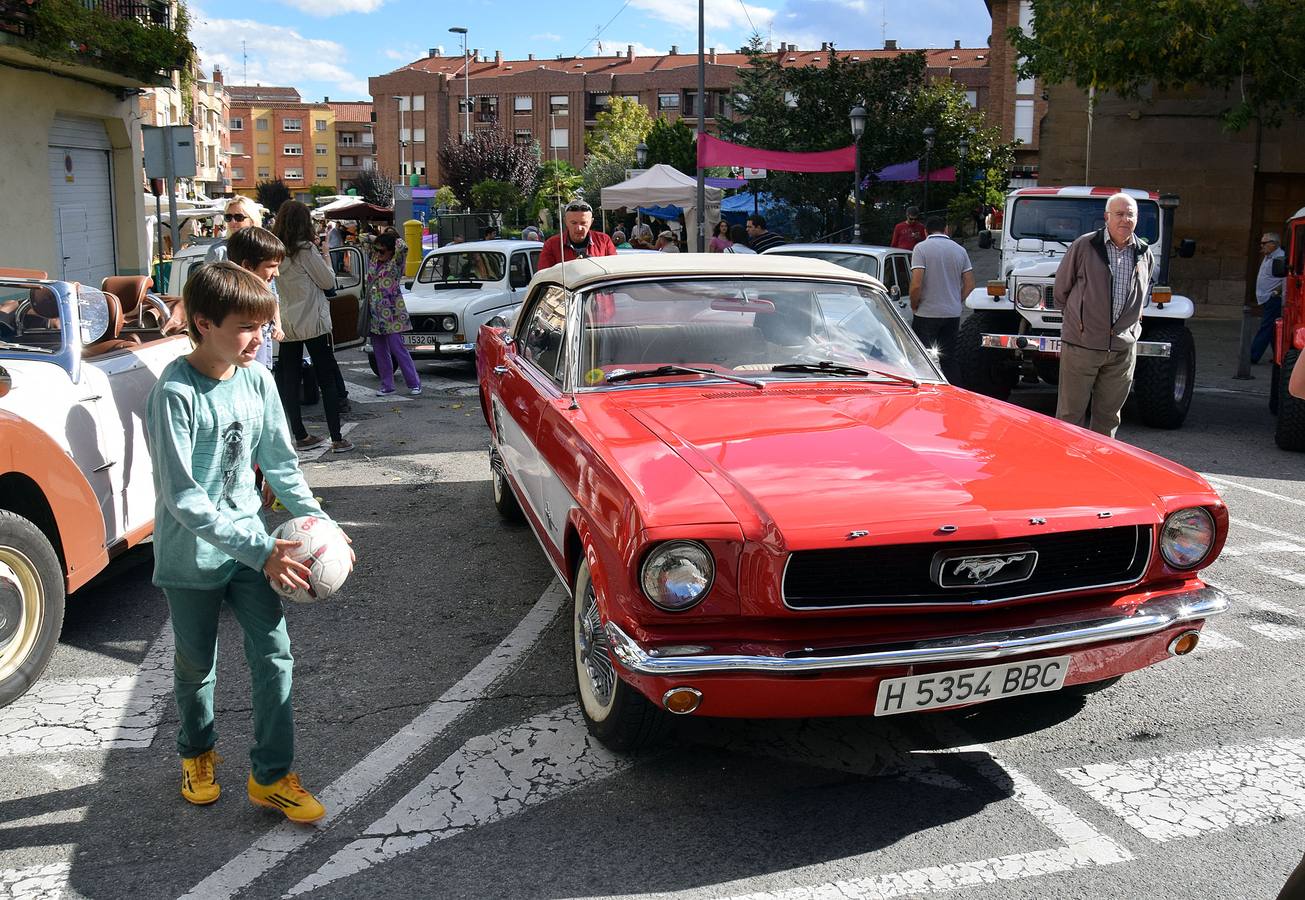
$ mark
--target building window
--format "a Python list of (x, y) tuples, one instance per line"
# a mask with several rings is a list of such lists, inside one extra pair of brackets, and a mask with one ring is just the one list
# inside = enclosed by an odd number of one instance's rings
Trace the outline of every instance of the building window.
[(327, 130), (327, 121), (323, 119), (314, 119), (315, 130), (318, 132), (323, 132)]
[(240, 155), (244, 154), (244, 146), (243, 142), (232, 142), (230, 145), (230, 153), (236, 155)]
[(965, 93), (967, 104), (972, 108), (977, 108), (977, 91), (967, 90)]
[(352, 156), (341, 156), (339, 162), (340, 166), (345, 167), (352, 167), (356, 165), (356, 157)]
[(376, 167), (375, 159), (369, 157), (368, 158), (364, 158), (362, 168), (367, 171), (374, 170)]
[(369, 146), (373, 144), (373, 134), (370, 132), (364, 132), (362, 135), (362, 139), (361, 143), (365, 146)]
[(569, 145), (569, 130), (565, 128), (554, 128), (550, 130), (550, 148), (567, 148)]
[(269, 167), (263, 167), (261, 166), (257, 168), (257, 177), (261, 179), (270, 178), (271, 172)]
[(410, 111), (411, 107), (411, 98), (408, 96), (400, 96), (398, 99), (398, 103), (399, 111), (404, 112)]
[(266, 143), (260, 143), (256, 145), (256, 152), (260, 155), (265, 155), (270, 153), (270, 144)]
[(532, 132), (529, 130), (516, 130), (514, 133), (514, 144), (518, 146), (528, 146), (532, 145), (534, 141)]
[(328, 168), (324, 167), (316, 167), (316, 177), (319, 179), (324, 179), (328, 177)]
[(425, 142), (425, 128), (413, 128), (413, 137), (412, 139), (414, 143)]
[(259, 131), (267, 131), (269, 128), (268, 120), (265, 118), (256, 119), (255, 129)]
[(680, 106), (680, 97), (678, 94), (664, 93), (658, 93), (658, 110), (665, 110), (678, 109)]
[(479, 102), (480, 108), (476, 116), (476, 121), (492, 123), (497, 121), (498, 115), (498, 96), (483, 96), (479, 98)]
[(424, 95), (413, 95), (411, 99), (411, 109), (414, 111), (423, 111), (425, 107), (424, 99)]
[(1013, 138), (1026, 144), (1031, 144), (1033, 140), (1033, 124), (1034, 100), (1015, 100), (1015, 112)]
[(601, 93), (590, 93), (586, 95), (587, 100), (586, 111), (586, 119), (595, 119), (597, 115), (607, 109), (610, 103), (611, 97), (609, 94)]
[(235, 180), (244, 180), (244, 175), (243, 168), (232, 168), (231, 173), (231, 177)]
[(302, 118), (285, 118), (283, 121), (283, 132), (302, 132)]
[(533, 111), (533, 98), (528, 95), (519, 95), (514, 97), (514, 113), (527, 113)]
[(569, 97), (566, 95), (552, 95), (550, 98), (550, 115), (569, 115)]
[(303, 180), (303, 168), (286, 168), (283, 175), (284, 179), (289, 180)]
[(288, 156), (303, 156), (303, 148), (302, 144), (285, 144), (283, 147), (283, 155)]
[(641, 99), (639, 94), (625, 94), (621, 97), (626, 100), (632, 101), (636, 103), (640, 103)]
[(400, 140), (406, 142), (411, 140), (411, 131), (408, 127), (404, 127), (400, 129)]
[(235, 117), (231, 119), (230, 129), (236, 131), (240, 131), (244, 130), (244, 126), (243, 117)]
[(415, 160), (412, 165), (412, 172), (421, 175), (426, 175), (426, 165), (424, 160)]
[(346, 146), (353, 146), (355, 142), (355, 135), (351, 133), (342, 133), (339, 137), (339, 144)]
[(788, 108), (797, 108), (798, 104), (798, 93), (791, 91), (786, 91), (784, 97), (785, 103)]

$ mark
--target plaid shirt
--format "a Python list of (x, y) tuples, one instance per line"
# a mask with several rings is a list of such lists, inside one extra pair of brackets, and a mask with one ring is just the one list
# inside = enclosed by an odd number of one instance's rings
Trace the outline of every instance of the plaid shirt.
[(1105, 244), (1111, 273), (1112, 301), (1112, 322), (1119, 320), (1126, 303), (1132, 275), (1137, 263), (1137, 240), (1135, 235), (1123, 249), (1118, 248), (1107, 233)]

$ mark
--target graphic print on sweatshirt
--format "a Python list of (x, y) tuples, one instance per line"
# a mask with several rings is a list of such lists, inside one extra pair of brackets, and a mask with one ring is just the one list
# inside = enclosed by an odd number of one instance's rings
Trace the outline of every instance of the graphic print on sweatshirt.
[(237, 420), (227, 425), (222, 431), (222, 452), (220, 466), (222, 473), (222, 487), (220, 503), (224, 503), (232, 508), (237, 508), (235, 493), (243, 467), (242, 460), (244, 456), (243, 449), (244, 441), (243, 424)]

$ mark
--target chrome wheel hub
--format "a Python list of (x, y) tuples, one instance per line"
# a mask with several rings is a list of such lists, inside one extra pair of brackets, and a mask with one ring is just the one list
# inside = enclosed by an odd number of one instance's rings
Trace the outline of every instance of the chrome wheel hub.
[(0, 679), (10, 678), (23, 664), (34, 650), (43, 620), (44, 592), (35, 568), (27, 557), (15, 548), (0, 546)]
[(15, 572), (6, 564), (0, 563), (0, 651), (4, 650), (11, 642), (17, 634), (22, 621), (24, 604), (22, 587)]
[(615, 683), (615, 673), (610, 653), (610, 646), (606, 632), (602, 626), (594, 590), (591, 584), (586, 590), (576, 624), (576, 650), (579, 661), (588, 680), (590, 690), (598, 703), (604, 707), (610, 703)]

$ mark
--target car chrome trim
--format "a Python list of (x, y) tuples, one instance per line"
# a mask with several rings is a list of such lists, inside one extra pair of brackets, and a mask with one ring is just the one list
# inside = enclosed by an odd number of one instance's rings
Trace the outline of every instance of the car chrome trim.
[[(1005, 335), (983, 333), (981, 344), (984, 348), (1018, 350), (1026, 350), (1038, 352), (1060, 353), (1061, 338), (1052, 336), (1028, 335)], [(1167, 342), (1136, 341), (1137, 356), (1168, 358), (1171, 354), (1171, 344)]]
[(445, 343), (436, 345), (440, 353), (467, 353), (474, 352), (475, 348), (475, 343)]
[(1230, 602), (1224, 592), (1208, 586), (1154, 598), (1140, 605), (1130, 614), (1003, 631), (951, 636), (885, 646), (881, 649), (841, 648), (781, 656), (749, 655), (722, 655), (672, 656), (661, 653), (654, 655), (625, 633), (617, 624), (609, 621), (606, 626), (616, 658), (629, 671), (642, 675), (670, 677), (701, 673), (751, 671), (794, 673), (856, 668), (881, 668), (998, 659), (1152, 635), (1179, 624), (1203, 620), (1227, 611)]
[(875, 602), (857, 602), (816, 606), (812, 605), (794, 606), (789, 603), (786, 592), (788, 569), (795, 555), (790, 551), (781, 576), (781, 599), (785, 608), (798, 612), (820, 611), (833, 609), (888, 608), (911, 610), (938, 608), (951, 609), (988, 607), (1036, 597), (1048, 597), (1115, 587), (1130, 587), (1140, 583), (1149, 569), (1156, 550), (1158, 530), (1154, 527), (1146, 525), (1137, 525), (1138, 529), (1146, 528), (1150, 539), (1147, 543), (1147, 555), (1138, 577), (1121, 581), (1080, 586), (1057, 591), (1041, 592), (986, 600)]

